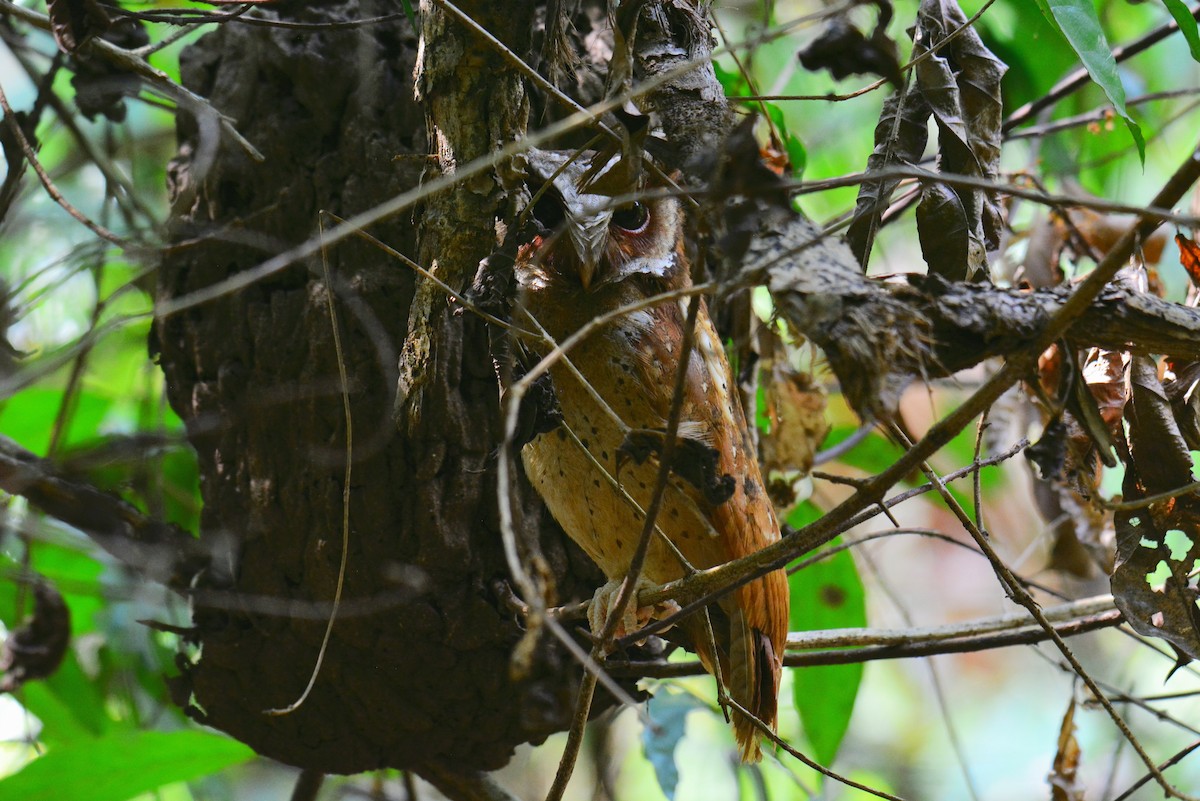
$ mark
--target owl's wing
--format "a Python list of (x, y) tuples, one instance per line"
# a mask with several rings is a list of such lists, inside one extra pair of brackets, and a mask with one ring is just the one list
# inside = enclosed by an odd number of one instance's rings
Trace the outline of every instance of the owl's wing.
[[(780, 539), (779, 527), (765, 487), (738, 394), (719, 338), (703, 306), (698, 317), (685, 385), (679, 436), (707, 445), (715, 464), (701, 466), (699, 481), (677, 468), (689, 494), (706, 515), (717, 538), (713, 563), (696, 566), (706, 567), (747, 556)], [(721, 606), (730, 616), (728, 684), (733, 697), (768, 724), (775, 723), (776, 699), (787, 632), (789, 595), (785, 572), (776, 571), (739, 589)], [(687, 300), (662, 304), (653, 311), (660, 321), (639, 343), (638, 369), (644, 371), (639, 384), (653, 394), (652, 406), (660, 410), (664, 428), (674, 399), (675, 371), (681, 349)], [(744, 755), (752, 756), (758, 750), (758, 737), (749, 721), (735, 715), (735, 726)], [(723, 500), (713, 497), (714, 482)], [(689, 447), (685, 444), (680, 453), (686, 457)]]

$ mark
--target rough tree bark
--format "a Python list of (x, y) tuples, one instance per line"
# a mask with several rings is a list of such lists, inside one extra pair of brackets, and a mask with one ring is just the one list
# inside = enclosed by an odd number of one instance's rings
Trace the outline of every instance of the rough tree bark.
[[(348, 242), (327, 254), (341, 321), (354, 424), (354, 457), (345, 602), (312, 694), (292, 715), (265, 715), (299, 697), (316, 662), (340, 563), (345, 422), (320, 260), (294, 265), (269, 279), (158, 321), (155, 336), (170, 395), (200, 459), (204, 505), (201, 538), (217, 558), (198, 577), (193, 640), (202, 647), (197, 658), (182, 658), (176, 696), (196, 719), (224, 730), (266, 755), (306, 768), (343, 773), (440, 763), (465, 772), (504, 765), (515, 744), (538, 741), (566, 726), (580, 671), (558, 647), (543, 647), (525, 678), (510, 679), (509, 654), (522, 632), (493, 587), (507, 576), (497, 531), (494, 470), (498, 425), (498, 396), (483, 326), (454, 312), (443, 293), (415, 281), (409, 268), (363, 242)], [(445, 171), (496, 148), (524, 123), (524, 102), (510, 64), (429, 7), (422, 14), (428, 43), (418, 85), (434, 127), (427, 128), (413, 96), (417, 38), (404, 20), (340, 30), (286, 30), (226, 24), (185, 51), (182, 78), (189, 87), (212, 100), (267, 157), (258, 165), (224, 142), (213, 154), (207, 132), (184, 120), (174, 170), (174, 250), (159, 270), (159, 299), (176, 299), (224, 280), (315, 234), (322, 209), (348, 218), (416, 185), (426, 168)], [(488, 175), (429, 201), (424, 214), (404, 212), (371, 232), (461, 288), (495, 242), (493, 219), (502, 212), (504, 183)], [(549, 534), (541, 541), (562, 598), (585, 598), (599, 581), (587, 559)], [(310, 23), (342, 22), (396, 12), (395, 3), (348, 0), (326, 4), (276, 3), (279, 17)], [(530, 6), (478, 4), (471, 12), (503, 36), (520, 37), (530, 24)], [(398, 352), (404, 349), (400, 431), (393, 425)], [(530, 502), (524, 520), (534, 528), (545, 524), (537, 504)]]

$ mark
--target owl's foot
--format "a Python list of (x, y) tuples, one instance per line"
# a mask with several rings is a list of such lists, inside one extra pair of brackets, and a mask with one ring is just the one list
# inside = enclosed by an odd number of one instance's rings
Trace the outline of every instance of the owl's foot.
[[(634, 599), (629, 603), (615, 629), (613, 639), (619, 639), (648, 625), (651, 621), (664, 618), (680, 610), (679, 604), (672, 600), (662, 602), (650, 607), (636, 607), (636, 592)], [(600, 637), (616, 605), (624, 580), (613, 580), (598, 588), (588, 609), (588, 621), (594, 639)], [(658, 589), (659, 585), (644, 577), (640, 577), (635, 592)], [(636, 644), (644, 644), (645, 638)]]

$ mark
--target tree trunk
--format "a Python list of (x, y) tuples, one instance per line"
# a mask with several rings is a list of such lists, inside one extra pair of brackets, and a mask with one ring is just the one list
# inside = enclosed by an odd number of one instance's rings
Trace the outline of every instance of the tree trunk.
[[(173, 407), (184, 420), (200, 461), (203, 499), (202, 543), (214, 553), (213, 567), (196, 576), (194, 655), (181, 656), (176, 697), (194, 717), (283, 762), (330, 773), (441, 764), (465, 771), (499, 768), (517, 744), (538, 741), (567, 726), (580, 672), (563, 650), (544, 643), (524, 678), (510, 679), (510, 655), (523, 630), (493, 588), (507, 576), (496, 515), (495, 453), (500, 433), (497, 387), (483, 323), (459, 312), (430, 282), (416, 282), (410, 268), (365, 242), (351, 239), (326, 254), (340, 321), (353, 424), (353, 472), (343, 604), (312, 694), (291, 714), (272, 716), (263, 711), (289, 705), (302, 694), (318, 658), (342, 557), (342, 502), (346, 426), (320, 256), (158, 321), (154, 334)], [(352, 28), (295, 30), (226, 23), (184, 52), (183, 81), (213, 102), (266, 157), (261, 164), (192, 121), (179, 125), (180, 155), (172, 167), (174, 251), (158, 273), (160, 301), (212, 287), (317, 234), (322, 210), (349, 218), (431, 178), (497, 148), (524, 126), (525, 104), (513, 67), (438, 11), (424, 8), (426, 45), (418, 86), (429, 126), (413, 98), (418, 39), (404, 18)], [(371, 233), (420, 262), (457, 289), (496, 244), (495, 221), (505, 216), (511, 179), (491, 172), (373, 227)], [(582, 554), (565, 544), (526, 489), (518, 499), (550, 565), (562, 600), (586, 597), (601, 580)], [(326, 24), (395, 13), (396, 3), (349, 0), (338, 4), (276, 3), (281, 19)], [(530, 29), (530, 4), (495, 6), (474, 9), (503, 39)]]

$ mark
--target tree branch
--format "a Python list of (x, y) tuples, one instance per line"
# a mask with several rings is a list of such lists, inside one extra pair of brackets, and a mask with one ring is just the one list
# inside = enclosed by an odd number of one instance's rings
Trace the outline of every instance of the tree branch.
[(56, 475), (49, 464), (6, 437), (0, 436), (0, 490), (24, 498), (47, 514), (78, 529), (119, 560), (144, 576), (181, 593), (186, 593), (195, 575), (212, 564), (212, 558), (189, 533), (175, 526), (150, 518), (128, 503), (87, 484)]
[[(784, 664), (790, 667), (857, 663), (885, 659), (903, 659), (943, 654), (971, 652), (1044, 642), (1051, 637), (1028, 613), (1016, 613), (945, 626), (902, 629), (847, 629), (790, 633)], [(1113, 605), (1112, 595), (1103, 595), (1048, 608), (1044, 612), (1060, 636), (1072, 636), (1124, 623), (1122, 615)], [(624, 678), (637, 677), (667, 678), (702, 674), (704, 670), (698, 661), (676, 662), (655, 661), (651, 662), (609, 660), (606, 664), (612, 676)]]
[(415, 772), (431, 784), (447, 798), (453, 801), (520, 801), (517, 797), (511, 794), (487, 774), (482, 772), (466, 773), (452, 770), (440, 765), (429, 764), (422, 767)]

